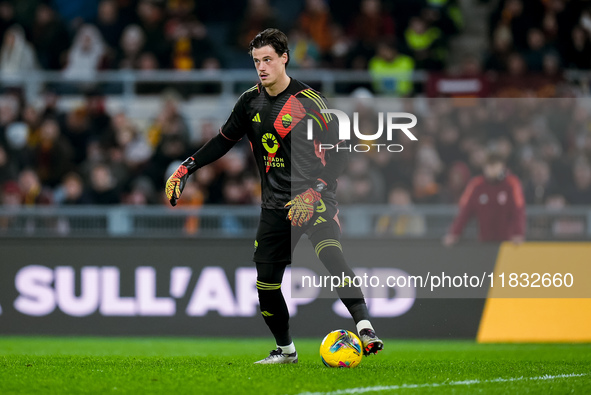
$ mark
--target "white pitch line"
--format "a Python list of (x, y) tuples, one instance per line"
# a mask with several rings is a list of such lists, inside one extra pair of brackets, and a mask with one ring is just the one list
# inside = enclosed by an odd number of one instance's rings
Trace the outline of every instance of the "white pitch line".
[(405, 389), (432, 388), (436, 387), (455, 386), (505, 382), (528, 381), (538, 381), (587, 376), (589, 374), (574, 374), (548, 375), (532, 377), (500, 378), (485, 380), (468, 380), (439, 383), (407, 384), (384, 386), (362, 387), (345, 389), (328, 392), (305, 392), (297, 395), (331, 395), (354, 394), (361, 394), (369, 392), (386, 391)]

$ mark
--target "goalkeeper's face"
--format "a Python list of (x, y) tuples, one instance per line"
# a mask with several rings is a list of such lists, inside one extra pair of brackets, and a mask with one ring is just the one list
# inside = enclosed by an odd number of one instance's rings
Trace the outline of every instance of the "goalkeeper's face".
[(267, 88), (271, 87), (286, 76), (286, 64), (289, 56), (285, 53), (280, 56), (269, 44), (260, 48), (253, 48), (252, 53), (253, 61), (261, 82), (263, 86)]

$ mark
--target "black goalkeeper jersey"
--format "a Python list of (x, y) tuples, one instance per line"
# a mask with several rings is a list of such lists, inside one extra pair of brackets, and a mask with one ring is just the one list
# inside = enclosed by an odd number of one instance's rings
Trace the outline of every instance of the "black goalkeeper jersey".
[[(316, 179), (321, 178), (325, 166), (331, 155), (345, 155), (346, 152), (329, 151), (325, 149), (320, 150), (320, 144), (329, 144), (336, 147), (338, 143), (338, 123), (335, 116), (330, 114), (321, 114), (321, 109), (327, 109), (326, 99), (319, 93), (300, 81), (293, 79), (286, 89), (276, 96), (270, 96), (260, 83), (243, 93), (237, 102), (230, 116), (219, 132), (226, 139), (237, 143), (245, 134), (250, 142), (262, 182), (262, 207), (270, 209), (283, 208), (292, 197), (308, 189)], [(336, 179), (326, 180), (328, 188), (322, 196), (335, 199)], [(308, 120), (311, 120), (312, 139), (308, 138)]]

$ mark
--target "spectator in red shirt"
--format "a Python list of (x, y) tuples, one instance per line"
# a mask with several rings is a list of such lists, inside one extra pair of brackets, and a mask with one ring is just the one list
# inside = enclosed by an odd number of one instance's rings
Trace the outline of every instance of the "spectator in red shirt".
[(510, 240), (517, 244), (524, 242), (525, 228), (525, 203), (521, 183), (518, 178), (507, 170), (503, 158), (496, 154), (489, 154), (483, 169), (483, 174), (472, 179), (468, 184), (459, 202), (459, 211), (448, 233), (443, 240), (444, 246), (451, 246), (457, 242), (465, 226), (472, 216), (476, 216), (479, 223), (479, 240), (484, 241), (505, 241)]

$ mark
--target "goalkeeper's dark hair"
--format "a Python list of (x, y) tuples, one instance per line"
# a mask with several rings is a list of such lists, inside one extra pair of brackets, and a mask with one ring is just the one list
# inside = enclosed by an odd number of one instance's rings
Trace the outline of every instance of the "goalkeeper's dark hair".
[(273, 48), (278, 55), (281, 56), (286, 53), (288, 57), (286, 64), (287, 67), (290, 59), (288, 44), (288, 38), (283, 32), (278, 29), (273, 28), (269, 28), (257, 34), (249, 44), (249, 54), (252, 56), (253, 49), (257, 49), (269, 45)]

